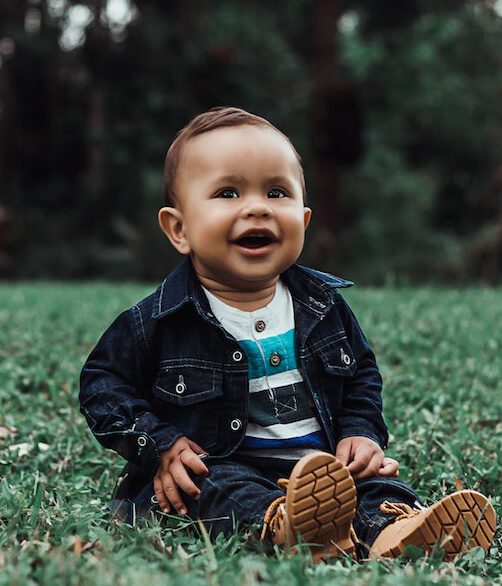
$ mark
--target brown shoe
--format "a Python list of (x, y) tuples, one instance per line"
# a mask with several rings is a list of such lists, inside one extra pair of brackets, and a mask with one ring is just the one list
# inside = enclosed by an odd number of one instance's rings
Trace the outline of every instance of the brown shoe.
[(286, 494), (275, 501), (270, 505), (265, 515), (262, 532), (262, 539), (270, 538), (273, 544), (291, 546), (297, 543), (297, 536), (310, 545), (315, 562), (342, 554), (354, 554), (355, 550), (352, 527), (356, 504), (356, 489), (351, 476), (346, 467), (332, 455), (324, 452), (316, 452), (300, 459), (294, 467), (289, 480), (282, 479), (277, 483), (286, 490)]
[(386, 500), (381, 506), (382, 512), (397, 515), (396, 520), (382, 531), (370, 549), (369, 558), (382, 557), (396, 557), (402, 554), (408, 545), (422, 547), (427, 554), (439, 546), (445, 550), (445, 561), (450, 561), (457, 556), (476, 546), (480, 546), (487, 551), (495, 532), (496, 516), (493, 507), (486, 497), (480, 493), (472, 490), (462, 490), (449, 495), (427, 509), (415, 510), (403, 503), (390, 503)]

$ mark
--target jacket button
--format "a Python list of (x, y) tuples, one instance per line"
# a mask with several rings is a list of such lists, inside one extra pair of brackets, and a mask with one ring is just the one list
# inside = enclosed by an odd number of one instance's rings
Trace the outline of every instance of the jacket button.
[(351, 360), (350, 356), (345, 353), (342, 347), (341, 350), (341, 356), (342, 360), (346, 365), (350, 365), (351, 361)]
[(237, 350), (233, 352), (232, 357), (235, 362), (239, 362), (242, 360), (243, 356), (242, 352), (238, 350)]
[(280, 355), (276, 352), (274, 352), (270, 355), (270, 359), (269, 360), (271, 365), (273, 366), (277, 366), (281, 363), (281, 359)]
[(255, 330), (258, 332), (262, 332), (265, 330), (266, 326), (265, 322), (262, 320), (258, 320), (255, 324)]
[(142, 435), (138, 437), (137, 442), (140, 447), (144, 447), (147, 443), (147, 438), (144, 436)]
[(241, 420), (236, 418), (231, 421), (230, 426), (233, 432), (234, 431), (238, 431), (242, 426), (242, 422)]
[(181, 394), (183, 394), (186, 390), (186, 385), (183, 383), (177, 383), (175, 387), (175, 389), (176, 393)]

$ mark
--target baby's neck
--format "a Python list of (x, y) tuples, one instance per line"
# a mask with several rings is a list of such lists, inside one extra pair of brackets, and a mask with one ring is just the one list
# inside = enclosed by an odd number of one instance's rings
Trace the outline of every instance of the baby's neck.
[(215, 296), (228, 305), (240, 309), (241, 311), (252, 312), (262, 308), (269, 304), (274, 296), (275, 290), (275, 284), (271, 290), (264, 290), (257, 292), (253, 292), (252, 296), (250, 292), (218, 292), (214, 290), (210, 290)]
[(259, 288), (251, 290), (241, 290), (227, 287), (211, 280), (198, 277), (205, 288), (216, 297), (228, 305), (247, 312), (253, 312), (266, 306), (271, 301), (274, 296), (278, 279), (271, 283)]

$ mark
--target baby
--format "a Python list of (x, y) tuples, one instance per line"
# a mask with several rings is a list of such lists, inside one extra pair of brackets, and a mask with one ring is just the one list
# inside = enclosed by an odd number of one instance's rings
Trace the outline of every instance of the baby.
[(426, 509), (415, 492), (398, 478), (398, 462), (384, 456), (388, 435), (382, 415), (381, 380), (374, 355), (355, 318), (338, 290), (353, 283), (297, 264), (312, 211), (306, 204), (306, 191), (301, 159), (290, 140), (267, 120), (234, 107), (220, 107), (198, 115), (177, 135), (166, 156), (164, 179), (165, 205), (158, 214), (159, 225), (176, 250), (186, 257), (154, 293), (120, 315), (106, 331), (85, 364), (81, 377), (81, 409), (96, 439), (128, 460), (114, 496), (115, 513), (133, 524), (136, 516), (161, 511), (204, 520), (213, 534), (259, 525), (262, 540), (290, 547), (300, 540), (310, 543), (315, 561), (342, 553), (364, 556), (398, 556), (412, 543), (430, 552), (437, 543), (443, 544), (447, 560), (477, 544), (487, 550), (495, 530), (495, 512), (486, 497), (472, 490), (457, 491)]

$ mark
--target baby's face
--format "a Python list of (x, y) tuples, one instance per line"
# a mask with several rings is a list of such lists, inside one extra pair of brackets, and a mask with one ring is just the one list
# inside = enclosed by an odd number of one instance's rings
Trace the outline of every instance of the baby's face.
[(255, 126), (241, 126), (217, 129), (191, 139), (185, 146), (176, 180), (178, 227), (177, 240), (170, 239), (180, 252), (191, 255), (194, 267), (198, 274), (228, 288), (239, 290), (248, 290), (272, 284), (284, 270), (297, 260), (304, 243), (304, 233), (312, 212), (304, 206), (301, 173), (295, 153), (286, 139), (273, 129)]

